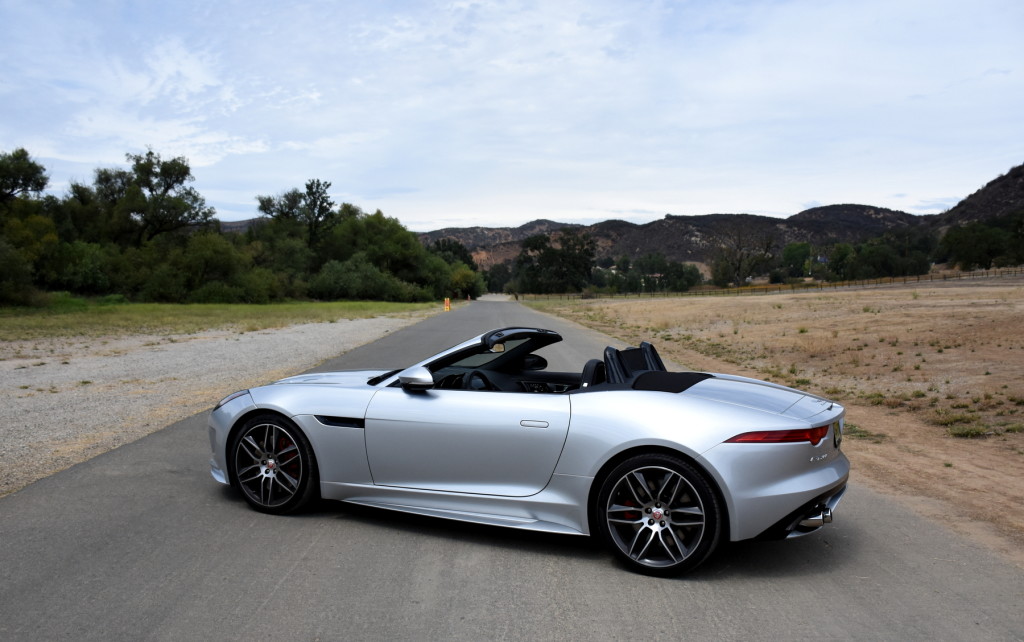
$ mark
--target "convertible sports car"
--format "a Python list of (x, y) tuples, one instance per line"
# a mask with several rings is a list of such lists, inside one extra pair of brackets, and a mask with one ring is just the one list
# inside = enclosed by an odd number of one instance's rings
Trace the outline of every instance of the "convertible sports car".
[(210, 416), (211, 472), (216, 481), (236, 486), (254, 510), (281, 515), (298, 509), (317, 496), (358, 504), (483, 524), (600, 537), (627, 567), (646, 574), (673, 575), (697, 568), (722, 541), (766, 537), (791, 537), (813, 532), (829, 521), (848, 484), (849, 462), (840, 449), (845, 411), (840, 405), (805, 392), (750, 378), (698, 372), (668, 372), (652, 344), (621, 350), (610, 347), (576, 372), (550, 372), (538, 351), (562, 339), (552, 330), (504, 327), (475, 337), (403, 370), (352, 371), (298, 376), (230, 395), (218, 403)]

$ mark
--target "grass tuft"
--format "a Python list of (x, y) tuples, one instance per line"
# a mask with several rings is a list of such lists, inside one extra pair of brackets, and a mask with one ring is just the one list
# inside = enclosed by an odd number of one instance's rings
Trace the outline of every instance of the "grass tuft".
[(874, 443), (879, 444), (885, 441), (888, 437), (881, 433), (875, 433), (862, 428), (856, 424), (850, 422), (846, 422), (843, 432), (844, 437), (847, 437), (860, 440), (865, 440)]
[(958, 438), (971, 439), (984, 437), (991, 433), (983, 426), (978, 424), (971, 424), (969, 425), (959, 425), (947, 427), (947, 433), (951, 436)]

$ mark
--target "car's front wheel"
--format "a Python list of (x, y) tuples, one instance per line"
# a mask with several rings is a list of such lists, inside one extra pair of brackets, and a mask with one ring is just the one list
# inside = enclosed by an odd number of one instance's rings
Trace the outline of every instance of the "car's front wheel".
[(670, 576), (690, 571), (703, 562), (716, 549), (721, 531), (721, 512), (715, 495), (704, 476), (683, 460), (665, 454), (648, 454), (631, 458), (616, 466), (603, 480), (597, 499), (597, 527), (614, 554), (632, 570), (651, 575)]
[(284, 514), (297, 510), (309, 502), (316, 494), (317, 476), (315, 460), (311, 447), (303, 434), (292, 422), (279, 415), (258, 415), (245, 422), (232, 441), (233, 472), (236, 485), (242, 492), (245, 499), (255, 510), (275, 514)]

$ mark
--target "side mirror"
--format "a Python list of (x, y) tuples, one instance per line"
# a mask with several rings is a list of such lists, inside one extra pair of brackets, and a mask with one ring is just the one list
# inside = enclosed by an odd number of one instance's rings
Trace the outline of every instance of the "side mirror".
[(424, 391), (434, 388), (434, 380), (429, 370), (424, 367), (420, 366), (406, 370), (399, 375), (399, 381), (402, 388), (407, 392)]

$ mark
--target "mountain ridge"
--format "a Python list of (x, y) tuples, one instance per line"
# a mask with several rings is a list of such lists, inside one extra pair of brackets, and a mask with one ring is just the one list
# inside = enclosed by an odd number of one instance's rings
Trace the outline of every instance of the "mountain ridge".
[(421, 241), (428, 244), (447, 238), (459, 241), (472, 253), (477, 264), (485, 268), (513, 259), (518, 255), (521, 241), (534, 234), (543, 233), (557, 235), (562, 229), (573, 229), (586, 233), (596, 241), (596, 257), (639, 256), (658, 251), (671, 260), (701, 263), (707, 262), (719, 239), (729, 234), (738, 226), (743, 228), (743, 233), (772, 237), (781, 247), (791, 242), (806, 241), (816, 244), (840, 242), (859, 242), (892, 230), (919, 226), (926, 219), (937, 215), (915, 216), (904, 212), (866, 205), (843, 204), (813, 208), (784, 219), (752, 214), (665, 215), (662, 219), (640, 224), (614, 219), (589, 225), (571, 224), (539, 219), (517, 227), (496, 227), (448, 228), (419, 234)]
[(859, 243), (891, 231), (922, 230), (942, 234), (952, 226), (991, 219), (1024, 210), (1024, 165), (1019, 165), (991, 181), (944, 213), (919, 215), (872, 205), (846, 203), (814, 207), (782, 219), (746, 213), (689, 215), (666, 214), (662, 219), (640, 224), (616, 219), (585, 225), (537, 219), (516, 227), (493, 227), (446, 228), (419, 234), (422, 243), (429, 244), (447, 238), (459, 241), (471, 252), (477, 264), (484, 268), (512, 260), (518, 255), (521, 241), (532, 235), (542, 233), (557, 236), (560, 230), (573, 229), (586, 233), (596, 242), (596, 258), (627, 256), (634, 258), (653, 252), (661, 252), (668, 260), (701, 263), (710, 262), (712, 253), (722, 239), (743, 234), (769, 238), (780, 248), (791, 242), (809, 242), (816, 246), (837, 243)]

